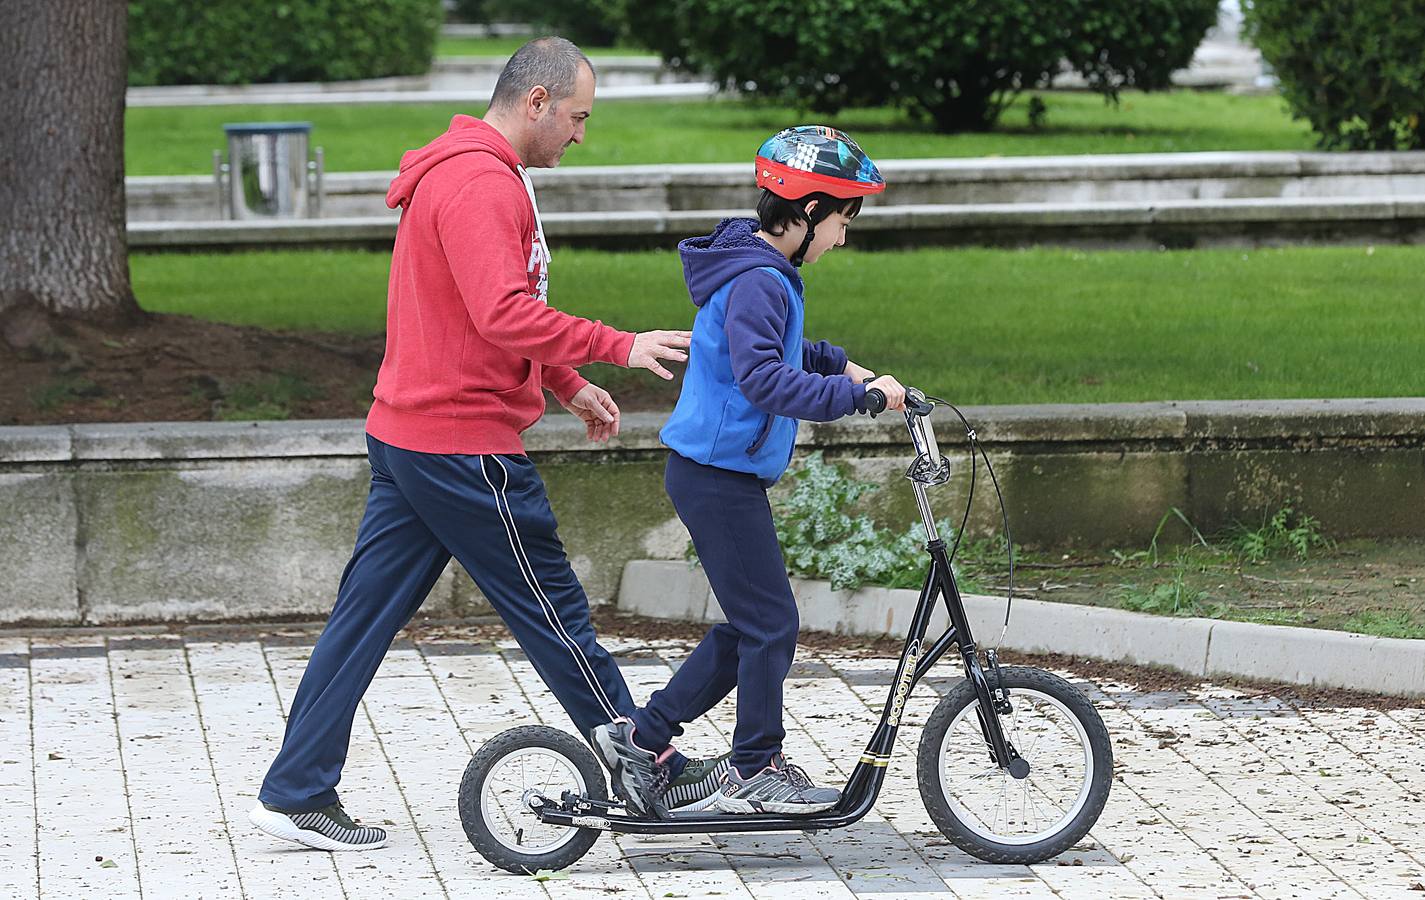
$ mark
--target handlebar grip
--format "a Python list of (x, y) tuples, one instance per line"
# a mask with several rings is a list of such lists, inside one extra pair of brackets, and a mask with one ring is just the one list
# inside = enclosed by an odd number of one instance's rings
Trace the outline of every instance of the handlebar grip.
[(884, 392), (877, 388), (870, 388), (865, 393), (865, 398), (866, 412), (873, 416), (885, 411), (887, 402)]

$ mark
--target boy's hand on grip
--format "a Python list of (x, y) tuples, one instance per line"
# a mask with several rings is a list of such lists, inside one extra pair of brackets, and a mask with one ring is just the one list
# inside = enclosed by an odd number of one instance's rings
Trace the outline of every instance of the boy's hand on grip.
[(893, 376), (884, 375), (876, 378), (867, 384), (867, 390), (875, 389), (880, 391), (886, 399), (886, 409), (901, 411), (905, 410), (906, 389)]

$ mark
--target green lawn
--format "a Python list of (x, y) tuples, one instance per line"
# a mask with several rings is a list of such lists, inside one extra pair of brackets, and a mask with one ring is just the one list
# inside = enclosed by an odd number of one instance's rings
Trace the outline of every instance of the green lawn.
[[(1147, 400), (1425, 395), (1425, 303), (1419, 287), (1425, 247), (1301, 248), (1258, 251), (1117, 252), (950, 250), (867, 253), (840, 250), (808, 269), (808, 335), (845, 344), (856, 360), (960, 403), (1110, 402)], [(138, 254), (131, 259), (136, 292), (145, 308), (268, 327), (373, 332), (383, 328), (388, 254), (291, 252), (200, 256)], [(675, 254), (667, 252), (620, 254), (567, 250), (554, 253), (552, 301), (562, 308), (631, 330), (686, 326), (693, 319)], [(601, 372), (598, 377), (619, 381), (621, 373)]]
[[(566, 165), (735, 162), (749, 161), (762, 141), (781, 127), (816, 119), (849, 130), (874, 158), (916, 158), (1186, 151), (1310, 149), (1314, 141), (1304, 124), (1290, 120), (1279, 97), (1179, 91), (1165, 94), (1126, 93), (1119, 106), (1108, 105), (1095, 94), (1072, 92), (1043, 93), (1048, 105), (1047, 125), (1038, 131), (1027, 127), (1024, 98), (1006, 113), (1001, 129), (987, 134), (940, 135), (929, 131), (901, 112), (887, 108), (849, 111), (829, 117), (786, 108), (733, 101), (689, 102), (609, 101), (596, 105), (585, 145), (570, 150)], [(333, 171), (394, 170), (403, 151), (423, 144), (444, 130), (454, 113), (482, 114), (480, 105), (394, 103), (367, 105), (170, 107), (132, 107), (126, 113), (126, 160), (128, 175), (210, 174), (212, 150), (223, 145), (222, 125), (227, 122), (303, 120), (314, 123), (313, 142), (325, 147), (327, 167)]]
[[(454, 38), (442, 36), (437, 40), (436, 57), (483, 56), (509, 56), (532, 38), (524, 36), (476, 38)], [(601, 47), (584, 47), (579, 48), (589, 56), (595, 59), (602, 56), (626, 56), (651, 55), (647, 49), (629, 46)]]

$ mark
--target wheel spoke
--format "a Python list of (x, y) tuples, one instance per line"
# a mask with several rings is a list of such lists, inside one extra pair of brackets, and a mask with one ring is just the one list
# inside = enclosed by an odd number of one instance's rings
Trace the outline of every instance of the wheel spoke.
[[(1083, 719), (1066, 694), (1062, 702), (1058, 693), (1020, 684), (1009, 689), (1013, 711), (1004, 717), (994, 712), (1007, 742), (1031, 769), (1025, 779), (1015, 779), (997, 765), (986, 768), (975, 760), (988, 740), (976, 697), (971, 696), (953, 715), (940, 740), (939, 786), (951, 816), (984, 840), (997, 844), (1026, 845), (1054, 837), (1075, 822), (1088, 799), (1096, 762)], [(998, 772), (1000, 781), (990, 780)]]

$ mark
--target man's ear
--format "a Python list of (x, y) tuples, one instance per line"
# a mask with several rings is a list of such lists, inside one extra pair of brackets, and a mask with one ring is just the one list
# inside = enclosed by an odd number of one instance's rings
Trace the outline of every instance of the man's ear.
[(549, 91), (543, 85), (535, 85), (530, 90), (527, 96), (527, 109), (531, 114), (538, 116), (548, 109), (551, 104)]
[(820, 202), (814, 199), (807, 202), (804, 208), (805, 212), (809, 218)]

